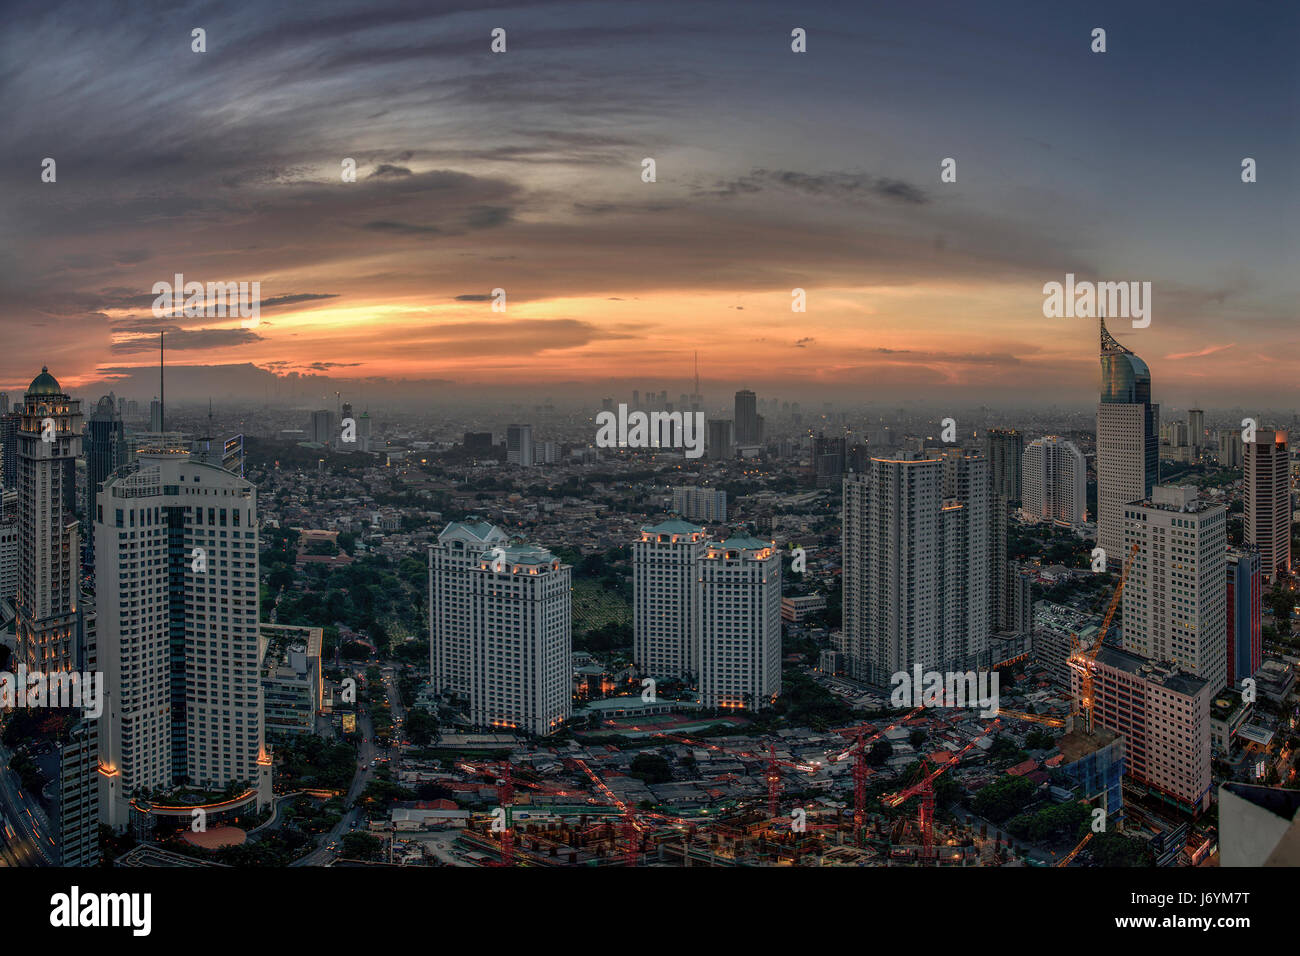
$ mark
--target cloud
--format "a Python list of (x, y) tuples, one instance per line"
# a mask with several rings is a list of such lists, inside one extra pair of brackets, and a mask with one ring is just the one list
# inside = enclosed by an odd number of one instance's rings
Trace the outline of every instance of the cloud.
[(1218, 353), (1234, 347), (1235, 343), (1229, 343), (1222, 345), (1208, 346), (1197, 351), (1176, 353), (1169, 354), (1163, 357), (1167, 360), (1180, 360), (1190, 358), (1198, 358)]
[[(260, 341), (262, 337), (250, 329), (211, 329), (179, 330), (168, 333), (166, 344), (168, 351), (202, 349), (245, 345)], [(133, 337), (112, 343), (109, 350), (115, 354), (128, 354), (157, 351), (160, 343), (153, 336), (145, 337)]]
[(815, 174), (788, 170), (771, 170), (759, 168), (744, 176), (719, 182), (705, 194), (727, 198), (777, 190), (828, 200), (860, 202), (884, 199), (909, 205), (923, 205), (931, 201), (920, 188), (900, 179), (874, 176), (861, 173), (835, 172)]

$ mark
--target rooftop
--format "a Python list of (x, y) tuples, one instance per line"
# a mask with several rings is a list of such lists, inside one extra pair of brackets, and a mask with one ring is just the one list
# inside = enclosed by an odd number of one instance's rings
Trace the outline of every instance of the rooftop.
[(1098, 662), (1140, 677), (1148, 682), (1191, 697), (1200, 692), (1206, 684), (1206, 680), (1181, 670), (1173, 662), (1156, 662), (1108, 645), (1103, 645), (1096, 658)]

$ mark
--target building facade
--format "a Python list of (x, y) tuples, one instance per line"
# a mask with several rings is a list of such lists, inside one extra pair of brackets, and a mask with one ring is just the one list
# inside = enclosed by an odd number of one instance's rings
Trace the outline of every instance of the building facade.
[(1150, 372), (1146, 364), (1109, 334), (1103, 319), (1100, 324), (1102, 384), (1097, 414), (1097, 443), (1096, 462), (1098, 489), (1098, 544), (1105, 550), (1108, 562), (1113, 565), (1121, 563), (1124, 550), (1124, 508), (1130, 503), (1147, 499), (1158, 479), (1159, 457), (1159, 406), (1151, 401), (1152, 387)]
[(1225, 506), (1197, 498), (1195, 487), (1157, 486), (1150, 500), (1125, 507), (1125, 557), (1135, 544), (1139, 551), (1134, 555), (1122, 596), (1124, 648), (1145, 658), (1175, 662), (1179, 667), (1206, 680), (1214, 694), (1227, 685), (1227, 511)]
[[(961, 456), (953, 459), (871, 459), (868, 472), (847, 476), (844, 482), (843, 531), (843, 648), (851, 676), (887, 687), (892, 675), (920, 664), (926, 670), (968, 670), (981, 665), (997, 615), (992, 550), (993, 510), (987, 461), (980, 457)], [(945, 468), (954, 497), (944, 498)]]
[(18, 431), (19, 548), (16, 617), (17, 660), (33, 671), (49, 672), (68, 671), (76, 668), (76, 615), (80, 586), (80, 532), (76, 512), (76, 461), (82, 445), (80, 402), (69, 397), (45, 367), (25, 393)]
[(1227, 654), (1227, 684), (1239, 689), (1241, 680), (1255, 674), (1262, 665), (1262, 567), (1259, 553), (1253, 550), (1229, 549), (1226, 556)]
[(1207, 681), (1182, 671), (1169, 662), (1157, 662), (1105, 645), (1091, 663), (1072, 663), (1073, 691), (1077, 699), (1081, 693), (1081, 666), (1091, 666), (1093, 675), (1094, 723), (1124, 737), (1127, 773), (1135, 783), (1187, 812), (1202, 812), (1209, 806), (1212, 787), (1210, 719), (1214, 692)]
[(488, 522), (450, 522), (429, 551), (430, 674), (433, 692), (468, 703), (471, 686), (471, 646), (472, 612), (469, 572), (478, 566), (480, 557), (490, 549), (503, 547), (508, 539), (504, 533)]
[(1024, 440), (1023, 436), (1017, 429), (993, 428), (987, 431), (984, 438), (985, 457), (989, 460), (994, 494), (1000, 495), (1010, 502), (1022, 501)]
[(98, 493), (95, 517), (96, 550), (102, 565), (96, 581), (99, 661), (105, 676), (105, 704), (101, 724), (101, 819), (119, 831), (129, 823), (131, 799), (187, 784), (215, 791), (237, 783), (257, 788), (259, 806), (269, 803), (271, 758), (265, 749), (258, 616), (258, 525), (256, 490), (250, 482), (215, 465), (193, 461), (185, 451), (140, 453), (137, 470), (109, 478)]
[(1269, 581), (1290, 573), (1291, 561), (1290, 547), (1292, 510), (1289, 468), (1288, 434), (1285, 430), (1257, 430), (1254, 442), (1244, 442), (1244, 474), (1245, 496), (1243, 534), (1245, 543), (1259, 551), (1263, 576)]
[(1051, 523), (1062, 527), (1076, 528), (1086, 520), (1086, 465), (1083, 455), (1073, 443), (1055, 436), (1045, 436), (1030, 443), (1023, 453), (1021, 512), (1028, 521)]
[(699, 562), (700, 589), (699, 596), (699, 686), (701, 705), (706, 708), (761, 710), (773, 703), (781, 691), (781, 560), (773, 542), (740, 536), (709, 544)]
[(471, 609), (469, 718), (476, 727), (519, 730), (541, 737), (557, 732), (570, 722), (572, 703), (572, 612), (571, 569), (542, 547), (510, 543), (491, 555), (484, 553), (468, 572)]
[(705, 522), (725, 522), (727, 518), (727, 496), (724, 490), (713, 488), (689, 486), (673, 487), (672, 496), (672, 511), (689, 520)]
[(640, 538), (633, 543), (633, 641), (634, 663), (640, 674), (654, 678), (694, 680), (699, 672), (699, 617), (700, 563), (708, 542), (703, 528), (679, 519), (671, 519), (642, 528)]

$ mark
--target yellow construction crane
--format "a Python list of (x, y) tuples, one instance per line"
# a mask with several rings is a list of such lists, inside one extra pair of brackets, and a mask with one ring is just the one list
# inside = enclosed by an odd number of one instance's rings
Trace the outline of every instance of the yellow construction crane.
[(1123, 564), (1117, 586), (1109, 604), (1097, 639), (1091, 647), (1086, 649), (1076, 649), (1071, 655), (1071, 662), (1080, 674), (1080, 685), (1079, 711), (1083, 715), (1085, 732), (1091, 733), (1093, 728), (1092, 711), (1094, 702), (1093, 685), (1093, 665), (1102, 646), (1115, 611), (1118, 606), (1131, 564), (1140, 547), (1139, 543), (1134, 543)]
[(1093, 837), (1094, 833), (1090, 831), (1085, 836), (1080, 843), (1073, 848), (1063, 859), (1056, 864), (1057, 867), (1067, 867), (1079, 854), (1090, 841)]

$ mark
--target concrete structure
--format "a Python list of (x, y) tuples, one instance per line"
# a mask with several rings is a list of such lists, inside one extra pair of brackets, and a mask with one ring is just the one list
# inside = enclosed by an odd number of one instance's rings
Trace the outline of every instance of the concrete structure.
[(1124, 736), (1127, 773), (1137, 785), (1189, 812), (1201, 812), (1209, 807), (1211, 792), (1211, 709), (1213, 694), (1209, 683), (1166, 662), (1154, 662), (1125, 651), (1104, 645), (1092, 663), (1072, 665), (1073, 691), (1077, 699), (1081, 692), (1079, 667), (1093, 667), (1094, 725)]
[(1023, 453), (1021, 512), (1028, 521), (1052, 523), (1061, 527), (1076, 528), (1086, 520), (1086, 465), (1083, 455), (1073, 443), (1055, 436), (1045, 436), (1030, 443)]
[(706, 448), (709, 460), (725, 460), (733, 457), (735, 447), (733, 422), (729, 420), (717, 419), (709, 419), (706, 424), (707, 435), (706, 440)]
[(711, 541), (699, 563), (700, 587), (700, 622), (699, 685), (701, 705), (707, 708), (763, 709), (774, 701), (781, 691), (781, 560), (773, 542), (740, 536), (718, 543)]
[(725, 491), (716, 488), (689, 486), (679, 486), (672, 489), (672, 511), (690, 521), (713, 522), (725, 522), (727, 518), (727, 496)]
[(530, 467), (536, 463), (532, 429), (531, 424), (510, 424), (507, 430), (507, 463)]
[(311, 412), (309, 430), (311, 442), (328, 446), (332, 445), (335, 439), (334, 416), (332, 411), (322, 409)]
[(17, 592), (19, 576), (19, 526), (17, 520), (6, 520), (0, 516), (0, 600), (15, 601)]
[(318, 627), (304, 627), (261, 623), (260, 628), (265, 735), (269, 741), (278, 737), (316, 733), (316, 719), (322, 708), (321, 650), (324, 630)]
[(1244, 542), (1259, 551), (1263, 578), (1269, 582), (1290, 572), (1291, 562), (1290, 546), (1292, 513), (1289, 466), (1288, 434), (1285, 430), (1261, 430), (1256, 431), (1255, 440), (1244, 444), (1244, 475), (1245, 497), (1243, 532)]
[(752, 446), (761, 444), (763, 437), (763, 426), (762, 419), (757, 412), (757, 400), (754, 391), (746, 389), (735, 392), (734, 402), (734, 441), (737, 446)]
[[(124, 424), (117, 410), (115, 397), (111, 393), (100, 398), (86, 425), (85, 447), (86, 469), (85, 499), (83, 513), (88, 516), (93, 514), (96, 497), (101, 483), (115, 471), (126, 466), (130, 460), (130, 452), (126, 440)], [(87, 573), (94, 573), (94, 534), (86, 534), (86, 557)]]
[(702, 527), (677, 519), (671, 519), (642, 528), (640, 538), (632, 545), (633, 571), (633, 661), (640, 674), (656, 678), (680, 678), (693, 681), (698, 675), (700, 628), (699, 613), (700, 561), (705, 552), (707, 538)]
[(1049, 676), (1059, 687), (1068, 688), (1072, 685), (1071, 672), (1067, 662), (1076, 646), (1089, 647), (1097, 640), (1102, 622), (1101, 618), (1078, 611), (1066, 605), (1045, 601), (1037, 601), (1034, 606), (1033, 656), (1048, 672)]
[(256, 788), (258, 805), (269, 803), (271, 759), (264, 746), (258, 615), (258, 526), (256, 491), (250, 482), (215, 465), (193, 461), (185, 451), (140, 455), (138, 470), (109, 478), (98, 494), (94, 524), (100, 567), (96, 585), (99, 660), (105, 676), (105, 707), (101, 722), (101, 821), (121, 831), (128, 823), (131, 798), (188, 783), (215, 791), (240, 782)]
[(467, 703), (471, 687), (471, 608), (468, 572), (478, 567), (480, 555), (495, 547), (503, 547), (508, 540), (505, 534), (488, 522), (451, 522), (441, 533), (429, 552), (430, 675), (434, 692)]
[(1218, 792), (1220, 865), (1224, 867), (1300, 867), (1300, 790), (1230, 782), (1221, 785)]
[(82, 447), (80, 402), (69, 397), (45, 367), (26, 391), (19, 424), (17, 462), (19, 502), (19, 577), (16, 604), (17, 661), (34, 671), (53, 672), (75, 670), (76, 613), (80, 583), (80, 532), (76, 514), (76, 461)]
[(1209, 682), (1211, 693), (1216, 693), (1227, 684), (1227, 508), (1197, 497), (1195, 487), (1156, 487), (1149, 501), (1129, 505), (1124, 508), (1125, 557), (1134, 544), (1140, 548), (1131, 565), (1122, 597), (1124, 648), (1145, 658), (1171, 661)]
[(1158, 479), (1159, 459), (1158, 454), (1159, 406), (1151, 402), (1151, 377), (1147, 364), (1109, 335), (1103, 319), (1100, 324), (1102, 383), (1100, 400), (1097, 411), (1098, 543), (1106, 552), (1108, 563), (1119, 565), (1124, 555), (1124, 507), (1130, 503), (1147, 499)]
[(1262, 665), (1262, 577), (1260, 554), (1252, 550), (1229, 549), (1226, 556), (1227, 682), (1230, 686), (1239, 688), (1242, 679), (1253, 675)]
[(999, 495), (1012, 502), (1022, 501), (1024, 440), (1023, 435), (1015, 429), (993, 428), (987, 431), (984, 437), (984, 453), (990, 463), (992, 490), (995, 495)]
[(810, 594), (786, 597), (781, 600), (781, 613), (783, 620), (794, 623), (801, 622), (810, 615), (827, 609), (827, 597), (823, 594)]
[(571, 714), (572, 674), (572, 617), (571, 568), (542, 547), (510, 543), (478, 558), (477, 563), (467, 571), (470, 606), (470, 667), (469, 716), (474, 727), (519, 730), (543, 737), (567, 725)]
[[(996, 599), (991, 558), (992, 508), (987, 460), (976, 457), (906, 460), (871, 458), (868, 472), (847, 476), (844, 482), (843, 533), (843, 648), (851, 677), (887, 686), (893, 674), (920, 664), (924, 670), (967, 670), (981, 666), (993, 628)], [(956, 496), (944, 498), (945, 482)]]

